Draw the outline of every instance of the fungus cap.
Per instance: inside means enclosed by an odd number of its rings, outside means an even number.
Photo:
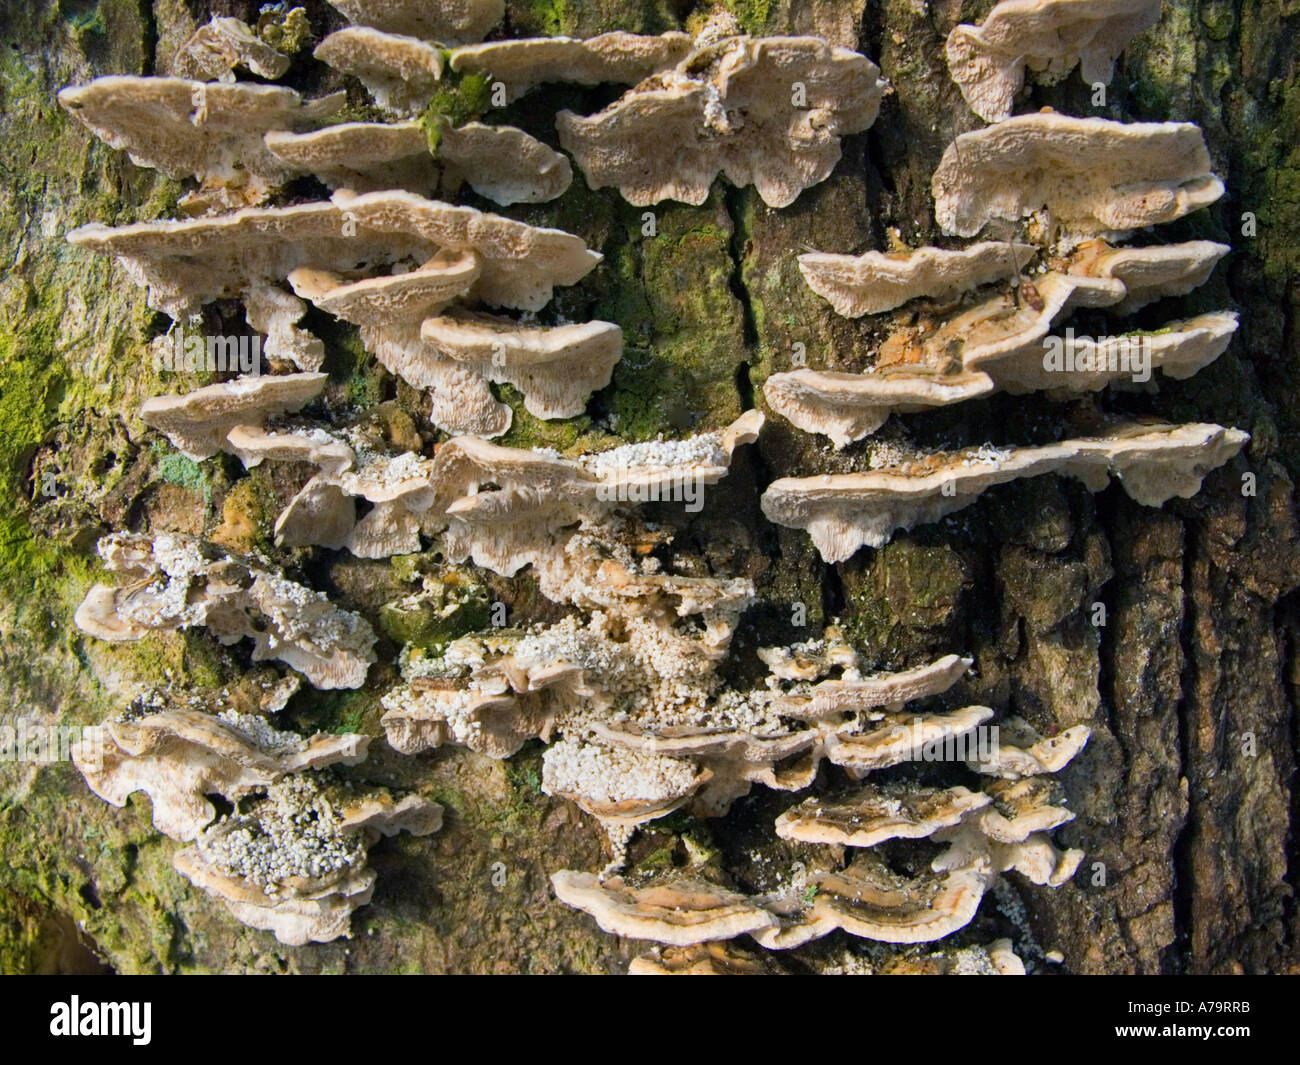
[[[502,20],[504,13],[504,0],[355,0],[329,0],[330,4],[355,24],[366,26],[388,33],[399,34],[450,45],[481,40]]]
[[[556,116],[561,145],[575,158],[592,188],[616,186],[628,202],[645,207],[670,198],[699,206],[707,198],[712,181],[721,171],[734,186],[754,185],[768,207],[785,207],[805,189],[827,179],[841,155],[840,135],[864,131],[875,121],[885,86],[875,65],[867,57],[813,37],[731,37],[692,52],[675,69],[649,77],[605,110],[584,118],[565,111]],[[803,87],[802,101],[790,92],[772,92],[772,84]]]
[[[1124,123],[1098,118],[1078,118],[1047,111],[1016,117],[957,137],[945,151],[932,180],[936,219],[944,231],[970,238],[995,217],[1015,222],[1044,208],[1053,222],[1077,237],[1118,234],[1174,220],[1218,200],[1225,188],[1213,171],[1200,128],[1188,122]]]
[[[438,48],[415,37],[387,33],[367,27],[353,26],[339,30],[326,37],[315,49],[313,56],[341,73],[355,77],[363,83],[381,109],[403,116],[414,116],[425,109],[435,93],[443,72],[442,53]]]
[[[1046,79],[1057,80],[1079,64],[1083,81],[1090,85],[1110,83],[1115,59],[1133,37],[1156,23],[1161,16],[1161,0],[1000,0],[980,26],[960,24],[949,35],[946,48],[949,70],[971,109],[987,122],[998,122],[1010,116],[1014,97],[1023,83],[1026,68],[1044,73]]]
[[[854,318],[886,311],[918,298],[944,299],[987,283],[1015,276],[1032,262],[1039,249],[1026,243],[981,242],[959,250],[924,247],[906,252],[869,251],[857,256],[815,252],[798,255],[799,270],[807,284],[842,316]]]
[[[459,73],[488,75],[506,87],[507,102],[514,101],[542,83],[559,82],[587,85],[607,83],[636,84],[652,74],[675,66],[684,59],[691,48],[691,37],[675,30],[656,36],[614,31],[583,39],[562,36],[495,41],[456,48],[450,55],[450,67]]]
[[[245,22],[233,17],[213,17],[209,22],[194,32],[184,43],[173,58],[170,73],[177,77],[205,81],[233,82],[235,67],[243,67],[252,73],[271,80],[279,79],[289,68],[290,58],[259,39]]]

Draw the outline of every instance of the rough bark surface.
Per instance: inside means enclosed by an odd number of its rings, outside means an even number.
[[[1201,290],[1135,325],[1232,306],[1244,323],[1228,353],[1196,377],[1146,394],[1099,395],[1068,403],[1005,395],[891,423],[883,438],[935,445],[1048,441],[1111,410],[1241,426],[1253,442],[1194,499],[1146,510],[1113,487],[1097,496],[1055,477],[999,488],[961,514],[834,567],[823,566],[804,535],[764,523],[757,496],[773,477],[860,467],[873,441],[837,453],[776,417],[680,539],[706,570],[754,576],[763,602],[745,618],[734,648],[739,661],[761,644],[807,636],[789,627],[791,604],[806,603],[813,629],[836,614],[877,666],[906,666],[952,650],[976,656],[968,695],[1049,730],[1087,723],[1094,739],[1062,777],[1078,818],[1058,836],[1089,855],[1072,885],[989,896],[971,936],[1011,932],[1024,953],[1059,950],[1074,973],[1281,972],[1297,968],[1296,701],[1300,696],[1300,552],[1293,483],[1300,469],[1300,130],[1300,6],[1293,0],[1166,0],[1163,20],[1126,51],[1102,108],[1076,74],[1017,103],[1128,120],[1182,119],[1200,123],[1228,193],[1216,206],[1161,229],[1163,240],[1219,239],[1235,249]],[[193,632],[110,649],[77,633],[70,614],[94,577],[93,541],[112,528],[197,532],[241,550],[256,546],[379,625],[379,606],[415,588],[416,568],[270,546],[269,524],[306,472],[183,460],[135,417],[142,398],[168,389],[150,367],[144,344],[168,326],[116,268],[63,242],[74,224],[170,217],[182,188],[95,142],[54,103],[56,89],[108,73],[153,73],[209,14],[256,15],[257,4],[227,0],[34,0],[0,10],[0,720],[92,724],[118,708],[136,681],[220,688],[247,667],[239,654]],[[603,865],[601,834],[577,809],[539,793],[539,748],[499,764],[453,748],[405,759],[376,740],[360,777],[415,788],[448,806],[448,827],[429,840],[388,839],[371,851],[380,886],[346,941],[291,949],[242,926],[171,870],[172,843],[151,830],[147,799],[115,811],[90,794],[71,765],[0,765],[0,970],[50,971],[94,964],[78,937],[117,971],[623,971],[636,945],[617,941],[551,898],[548,872]],[[781,212],[719,183],[704,207],[657,206],[657,237],[641,238],[642,211],[580,181],[556,204],[503,212],[578,233],[606,256],[598,271],[556,300],[559,313],[616,320],[628,344],[614,381],[579,419],[539,424],[517,402],[508,444],[569,446],[722,425],[757,401],[767,375],[791,367],[797,342],[815,368],[854,369],[871,347],[870,327],[840,319],[800,281],[794,257],[803,247],[840,253],[884,246],[891,226],[910,244],[937,241],[928,180],[953,135],[978,126],[948,75],[942,45],[953,24],[983,18],[992,0],[730,0],[746,30],[816,33],[877,60],[893,88],[873,129],[849,139],[834,175]],[[800,854],[762,829],[792,797],[757,792],[715,823],[670,818],[637,842],[635,861],[672,853],[684,837],[713,850],[746,887]],[[509,0],[507,35],[681,29],[696,11],[690,0]],[[377,367],[348,331],[327,332],[330,403],[377,409],[397,433],[417,433],[417,396]],[[378,698],[396,676],[381,664],[357,693],[299,695],[289,711],[299,726],[380,732]],[[508,108],[504,117],[554,144],[553,113],[562,106],[599,106],[603,91],[546,90]],[[519,623],[554,615],[527,580],[488,581]],[[285,82],[314,92],[335,87],[308,62],[296,62]],[[318,37],[342,22],[324,2],[305,3]],[[782,961],[796,970],[833,944]],[[234,306],[211,308],[212,321],[240,319]],[[401,634],[388,633],[380,649],[391,662]]]

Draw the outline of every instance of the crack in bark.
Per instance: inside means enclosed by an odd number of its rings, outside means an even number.
[[[157,20],[154,8],[153,0],[139,0],[139,10],[142,27],[142,41],[144,52],[144,74],[153,75],[157,74],[157,50],[159,35]]]
[[[1193,730],[1187,715],[1191,712],[1189,695],[1194,689],[1198,667],[1195,660],[1192,633],[1195,605],[1191,590],[1195,550],[1194,539],[1185,521],[1180,520],[1183,542],[1181,593],[1183,601],[1183,615],[1179,630],[1179,647],[1183,660],[1179,676],[1180,690],[1174,713],[1178,729],[1179,781],[1187,786],[1187,810],[1182,824],[1170,849],[1172,881],[1169,897],[1173,908],[1173,941],[1161,953],[1161,973],[1184,973],[1190,970],[1193,896],[1194,886],[1192,872],[1192,837],[1198,818],[1198,807],[1190,787],[1189,771]]]

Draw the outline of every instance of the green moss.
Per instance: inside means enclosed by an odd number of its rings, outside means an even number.
[[[536,798],[542,796],[540,768],[534,759],[525,756],[521,762],[510,761],[505,764],[506,777],[512,788],[517,792],[528,798]]]
[[[735,16],[741,27],[747,34],[763,35],[767,30],[778,5],[772,0],[724,0],[723,6]]]
[[[668,871],[675,866],[676,839],[673,839],[636,862],[635,869],[638,874],[649,874],[659,871]]]
[[[95,9],[74,14],[69,17],[68,22],[78,34],[104,35],[107,31],[107,27],[101,12],[96,7]]]
[[[574,28],[574,17],[570,11],[566,0],[527,0],[527,21],[529,32],[547,36],[557,36],[571,33]]]
[[[1201,22],[1205,28],[1210,39],[1217,41],[1226,41],[1230,37],[1236,20],[1233,3],[1207,0],[1198,5],[1197,11]]]
[[[288,8],[284,2],[265,6],[259,15],[256,27],[257,36],[267,44],[286,55],[293,56],[300,52],[313,37],[305,9],[301,7]]]
[[[438,90],[421,117],[421,124],[432,153],[437,156],[443,128],[448,123],[453,129],[479,117],[491,109],[491,80],[488,75],[476,73],[458,74],[448,68]]]
[[[310,729],[337,734],[364,733],[367,715],[376,707],[376,701],[373,695],[363,690],[338,690],[325,692],[311,691],[310,705],[297,714],[299,724]]]
[[[623,237],[605,250],[613,281],[596,308],[596,316],[617,322],[624,331],[624,356],[614,370],[614,389],[609,399],[612,429],[625,439],[646,440],[660,433],[675,435],[724,424],[740,414],[734,376],[744,360],[742,309],[731,290],[730,228],[716,192],[707,211],[673,204],[654,208],[655,235],[642,236],[644,211],[633,208],[622,213]]]
[[[211,506],[212,490],[206,469],[198,462],[178,452],[169,450],[168,446],[156,441],[153,445],[153,451],[156,458],[158,476],[165,482],[183,487],[201,496],[206,506]]]
[[[547,799],[541,789],[543,744],[539,741],[530,741],[503,765],[505,776],[510,788],[510,801],[500,805],[482,804],[477,814],[508,838],[526,839],[541,829],[541,820],[546,808]]]
[[[4,376],[4,387],[0,391],[0,586],[10,590],[21,589],[25,597],[31,597],[36,586],[47,577],[62,571],[57,543],[34,536],[28,521],[27,470],[37,447],[54,424],[68,385],[63,365],[54,354],[54,327],[44,307],[0,327],[0,369]]]
[[[504,446],[526,448],[549,448],[563,453],[576,454],[618,445],[619,441],[594,426],[591,417],[583,415],[568,419],[547,421],[538,418],[527,411],[522,394],[512,386],[503,384],[496,387],[497,396],[511,408],[513,413],[511,427],[500,440]]]
[[[939,630],[955,621],[960,612],[962,592],[971,578],[965,560],[947,544],[926,544],[900,537],[873,554],[865,563],[852,562],[841,568],[850,608],[844,622],[847,633],[873,655],[891,655],[914,639],[916,632]]]
[[[398,643],[426,650],[438,652],[454,639],[487,627],[490,620],[490,605],[484,588],[473,584],[427,581],[424,593],[386,604],[380,610],[380,624],[386,634]]]

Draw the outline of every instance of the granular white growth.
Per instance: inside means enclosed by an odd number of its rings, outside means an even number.
[[[986,948],[979,946],[972,946],[955,951],[951,957],[952,965],[950,972],[954,975],[998,975],[998,970],[994,964]]]
[[[410,481],[429,481],[431,461],[416,452],[404,452],[392,458],[375,454],[366,454],[365,463],[358,472],[358,477],[367,483],[387,490]]]
[[[598,614],[591,628],[579,627],[577,617],[569,616],[545,630],[522,638],[513,648],[512,654],[516,662],[526,669],[532,670],[563,663],[579,667],[600,679],[604,687],[617,687],[629,668],[627,656],[600,631],[595,631],[599,618]]]
[[[962,460],[963,466],[970,466],[980,464],[1000,464],[1008,460],[1012,453],[1004,449],[999,449],[988,443],[983,443],[976,449],[970,450],[964,453]]]
[[[730,731],[743,731],[759,737],[770,737],[791,732],[790,725],[770,710],[769,705],[778,693],[765,689],[742,691],[728,689],[719,693],[717,697],[697,719],[697,723],[704,727]]]
[[[666,801],[689,793],[695,785],[697,773],[694,764],[688,761],[621,749],[611,749],[566,738],[550,747],[544,754],[542,790],[548,794],[578,794],[598,802],[617,802],[629,800]]]
[[[584,468],[600,477],[630,469],[641,470],[712,467],[726,467],[729,461],[719,433],[706,433],[675,441],[660,440],[620,446],[607,451],[583,456],[577,460]]]
[[[234,558],[209,551],[192,538],[165,533],[153,537],[131,534],[113,534],[100,540],[99,552],[111,569],[128,574],[132,580],[113,592],[113,613],[143,628],[157,630],[207,625],[224,645],[248,636],[255,641],[254,661],[272,657],[288,662],[319,688],[359,687],[373,658],[374,634],[366,620],[334,605],[326,595]]]
[[[354,643],[360,635],[370,636],[368,624],[360,616],[337,608],[325,594],[269,573],[258,573],[249,594],[271,622],[276,639],[289,643],[306,642],[323,651]]]
[[[868,467],[873,470],[901,466],[907,461],[908,453],[897,444],[890,442],[881,442],[873,448],[868,461]]]
[[[161,533],[154,538],[152,546],[153,559],[158,568],[170,577],[180,580],[187,580],[192,577],[205,573],[211,566],[210,560],[204,558],[193,541],[181,539],[168,533]]]
[[[292,732],[279,730],[270,725],[264,718],[254,714],[245,714],[233,709],[227,709],[216,714],[220,719],[248,737],[257,748],[272,756],[283,756],[301,752],[308,745],[304,737]]]
[[[333,807],[309,775],[294,775],[268,787],[265,798],[258,800],[250,812],[221,818],[198,838],[198,846],[204,860],[224,873],[261,886],[268,895],[276,894],[278,884],[291,877],[317,880],[364,861],[364,849],[359,834],[341,832]]]
[[[402,677],[409,682],[417,678],[429,678],[448,679],[466,676],[469,668],[463,664],[449,660],[450,650],[462,641],[458,640],[448,647],[448,655],[431,654],[413,644],[405,645],[399,655],[398,664]]]
[[[849,976],[876,975],[876,970],[869,959],[850,950],[845,950],[838,962],[829,965],[822,969],[822,975],[844,975]]]

